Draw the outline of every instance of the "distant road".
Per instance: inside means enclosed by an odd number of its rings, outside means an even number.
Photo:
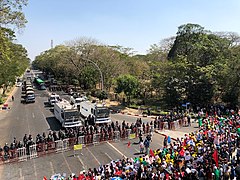
[[[67,173],[68,175],[71,173],[79,173],[80,170],[97,167],[101,164],[106,164],[113,160],[119,159],[124,156],[129,157],[139,156],[139,146],[133,142],[138,142],[138,139],[134,139],[130,148],[127,147],[128,140],[120,142],[104,143],[94,146],[90,146],[82,150],[82,155],[78,153],[78,157],[73,156],[73,151],[71,151],[50,155],[19,163],[0,165],[0,179],[42,179],[45,174],[48,177],[55,173]],[[6,142],[10,144],[15,136],[18,140],[22,140],[24,134],[32,134],[33,138],[39,133],[46,132],[50,130],[59,130],[61,126],[59,122],[54,118],[50,108],[45,106],[49,94],[45,91],[36,90],[36,102],[32,104],[21,104],[21,87],[18,87],[14,96],[16,101],[12,102],[9,102],[11,109],[7,111],[0,111],[0,145],[3,146]],[[119,121],[120,124],[123,119],[130,123],[136,121],[137,117],[118,114],[112,114],[111,117],[113,121]],[[161,135],[154,134],[151,148],[156,149],[162,146],[163,139]],[[149,121],[145,117],[143,121]]]

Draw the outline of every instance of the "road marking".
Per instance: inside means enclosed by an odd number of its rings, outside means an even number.
[[[32,117],[35,118],[34,112],[33,114],[32,112]]]
[[[48,129],[50,129],[50,127],[48,123],[47,122],[46,117],[43,112],[41,112],[43,117],[44,117],[45,122],[47,125]]]
[[[83,162],[80,158],[79,155],[77,157],[80,162],[83,166],[84,171],[86,168],[85,164]]]
[[[24,176],[22,174],[22,168],[19,168],[20,179],[23,180],[24,180]]]
[[[113,158],[111,158],[111,156],[106,153],[104,154],[111,160],[113,160]]]
[[[37,177],[36,164],[34,158],[33,161],[34,173],[35,177],[37,178]]]
[[[52,161],[48,162],[50,163],[50,168],[52,172],[53,175],[54,173],[54,169]]]
[[[94,158],[99,165],[101,165],[101,164],[96,157],[95,155],[94,157],[94,155],[89,149],[88,147],[87,149]]]
[[[108,141],[107,144],[108,144],[116,151],[122,156],[125,158],[127,158],[127,156],[126,156],[121,152],[114,146],[110,143]]]
[[[26,115],[27,125],[28,129],[28,133],[31,134],[29,123],[29,119],[27,115],[28,107],[27,109],[25,105]]]
[[[72,173],[69,163],[67,161],[65,156],[63,152],[62,153],[63,157],[66,164],[70,172],[71,173]]]

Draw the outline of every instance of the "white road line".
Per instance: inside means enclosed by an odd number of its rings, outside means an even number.
[[[28,133],[31,134],[29,123],[29,119],[27,115],[27,112],[26,113],[26,117],[28,130]],[[28,108],[26,108],[26,107],[25,105],[25,109],[27,109],[26,111],[28,111]]]
[[[113,160],[113,158],[111,158],[111,156],[106,153],[104,154],[111,160]]]
[[[35,118],[34,112],[33,114],[32,112],[32,117]]]
[[[20,180],[24,180],[24,176],[22,174],[22,168],[19,168]]]
[[[34,173],[35,177],[37,178],[37,177],[36,164],[34,158],[33,161]]]
[[[50,168],[52,172],[53,175],[55,172],[54,173],[54,169],[52,161],[48,162],[50,163]]]
[[[85,164],[83,162],[80,158],[81,157],[77,156],[78,159],[83,166],[84,171],[86,168]]]
[[[96,157],[97,156],[93,156],[95,155],[88,149],[90,148],[86,148],[94,158],[99,165],[101,165],[101,164]]]
[[[122,156],[125,158],[127,158],[127,156],[126,156],[121,152],[114,146],[110,143],[108,141],[107,144],[108,144],[116,151]]]
[[[67,161],[65,156],[63,152],[62,153],[63,157],[66,164],[70,172],[71,174],[72,172],[68,162]]]
[[[140,152],[140,150],[135,148],[134,149],[138,152]]]
[[[48,129],[50,129],[50,127],[48,123],[47,122],[46,117],[42,111],[42,116],[44,117],[45,121],[45,122],[47,125]]]

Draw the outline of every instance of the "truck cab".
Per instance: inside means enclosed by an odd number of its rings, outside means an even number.
[[[87,99],[87,97],[82,95],[77,94],[73,94],[70,98],[70,103],[73,105],[77,105],[75,106],[81,105],[79,104],[83,101],[86,101]]]
[[[64,100],[63,100],[59,102],[54,104],[54,115],[59,122],[61,123],[62,127],[67,128],[77,127],[82,126],[84,125],[83,121],[80,116],[80,114],[77,108],[76,107],[71,105],[68,101]]]
[[[60,96],[54,93],[52,93],[48,99],[48,101],[49,105],[53,106],[54,104],[60,102]]]
[[[91,122],[91,123],[96,124],[102,124],[111,122],[110,115],[110,111],[107,107],[102,104],[93,103],[89,101],[84,101],[80,103],[80,105],[79,110],[82,117],[86,119],[89,118],[95,122]]]

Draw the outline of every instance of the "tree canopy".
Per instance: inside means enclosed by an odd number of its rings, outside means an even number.
[[[85,89],[94,89],[100,82],[100,76],[99,71],[94,64],[98,66],[103,75],[104,86],[108,92],[114,90],[118,93],[124,92],[130,102],[130,97],[150,99],[153,98],[164,103],[168,107],[175,107],[180,105],[185,102],[190,102],[194,106],[205,106],[216,103],[223,103],[231,106],[235,106],[239,104],[239,59],[240,53],[239,38],[238,34],[229,32],[212,32],[197,24],[185,24],[178,27],[177,35],[163,40],[157,44],[153,44],[146,55],[135,55],[132,49],[119,46],[112,46],[104,45],[93,39],[82,38],[70,41],[65,45],[56,46],[55,48],[48,50],[37,56],[33,64],[44,71],[51,72],[59,78],[77,79],[80,85]],[[88,59],[94,62],[93,64],[83,59]]]

